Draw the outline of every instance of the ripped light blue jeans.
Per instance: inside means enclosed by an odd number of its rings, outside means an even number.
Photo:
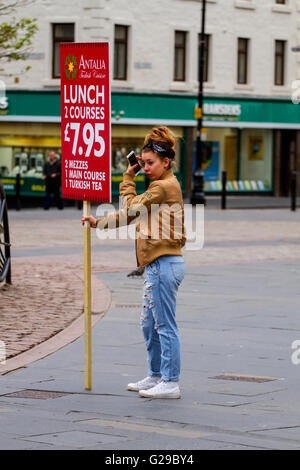
[[[158,258],[146,266],[146,278],[144,284],[144,288],[143,307],[141,317],[141,325],[146,344],[148,354],[149,376],[161,376],[164,381],[178,381],[180,373],[180,340],[175,316],[176,310],[176,301],[178,288],[184,277],[185,271],[185,263],[182,256],[165,255]]]

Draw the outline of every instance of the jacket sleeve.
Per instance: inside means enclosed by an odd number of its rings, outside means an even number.
[[[122,197],[123,201],[123,205],[129,210],[134,208],[138,210],[138,207],[143,206],[149,211],[152,204],[161,204],[165,198],[165,194],[163,186],[161,181],[155,181],[150,184],[146,192],[137,196],[136,191],[136,187],[132,177],[126,173],[124,176],[124,181],[120,185],[120,193]]]
[[[163,202],[164,198],[164,190],[162,184],[156,181],[150,184],[147,191],[140,195],[136,195],[136,186],[131,175],[124,174],[124,179],[120,186],[120,193],[122,197],[122,210],[108,214],[104,217],[97,219],[97,226],[102,229],[112,228],[116,228],[121,226],[128,225],[139,215],[141,211],[149,211],[152,204],[159,204]]]

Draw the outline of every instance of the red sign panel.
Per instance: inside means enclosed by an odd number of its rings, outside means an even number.
[[[110,114],[109,44],[103,43],[61,43],[60,48],[61,94],[62,181],[62,197],[66,198],[90,201],[111,202],[111,170],[110,147],[111,137]]]

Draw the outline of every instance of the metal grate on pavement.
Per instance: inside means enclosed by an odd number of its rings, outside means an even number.
[[[249,375],[229,374],[224,374],[218,376],[210,377],[208,378],[215,379],[225,380],[240,381],[251,382],[260,383],[277,380],[280,380],[280,378],[273,377],[253,376]]]
[[[69,392],[49,391],[45,390],[25,389],[26,390],[22,390],[15,392],[10,393],[3,395],[0,396],[4,397],[25,398],[36,399],[43,399],[56,398],[64,396],[73,393]]]

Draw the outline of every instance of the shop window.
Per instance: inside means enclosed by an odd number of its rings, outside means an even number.
[[[48,156],[50,150],[54,150],[58,158],[60,159],[60,148],[31,147],[12,147],[12,154],[11,169],[8,176],[15,176],[20,173],[23,176],[33,177],[37,177],[41,178],[43,173],[43,169],[44,165],[47,160]]]
[[[11,171],[12,159],[12,151],[11,147],[1,146],[0,149],[0,177],[3,177],[8,176],[10,171]]]
[[[132,150],[135,151],[136,155],[140,156],[143,145],[143,139],[133,138],[114,138],[112,142],[112,173],[123,173],[126,171],[128,164],[127,158],[126,157]]]
[[[58,23],[56,24],[52,24],[52,78],[60,78],[60,43],[65,42],[74,42],[74,23]]]
[[[175,40],[174,63],[174,81],[185,81],[186,77],[186,39],[187,33],[183,31],[175,31]]]
[[[204,159],[202,168],[204,172],[205,192],[215,193],[222,191],[222,171],[226,170],[227,182],[226,188],[229,193],[239,193],[268,192],[272,191],[273,134],[273,131],[268,129],[249,129],[215,128],[211,127],[207,129],[206,140],[203,142],[204,146]],[[196,171],[196,141],[194,141],[193,170]],[[193,137],[196,138],[196,130]]]
[[[248,78],[248,59],[249,39],[245,38],[238,38],[238,53],[237,74],[237,83],[240,84],[247,84]]]
[[[127,80],[127,73],[128,51],[128,26],[120,25],[115,25],[114,48],[114,80]]]
[[[208,74],[209,69],[210,49],[211,40],[211,36],[206,34],[205,37],[204,60],[204,64],[203,81],[205,82],[209,81],[209,72]],[[198,66],[200,62],[201,44],[201,34],[199,34],[198,37]],[[200,78],[198,75],[198,79]]]
[[[284,71],[285,65],[285,57],[286,41],[280,40],[276,40],[275,43],[275,62],[274,81],[275,85],[281,86],[284,85],[285,79],[285,75]]]

